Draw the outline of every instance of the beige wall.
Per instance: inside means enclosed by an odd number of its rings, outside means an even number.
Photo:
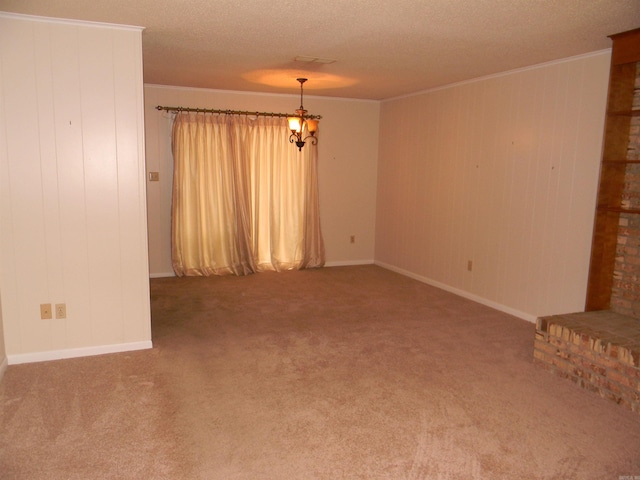
[[[583,310],[585,298],[607,88],[610,53],[605,51],[462,84],[382,103],[381,116],[376,225],[375,262],[530,320],[542,315]],[[472,261],[472,271],[468,271],[468,261]]]
[[[141,35],[140,29],[6,15],[0,15],[0,206],[0,288],[6,350],[9,364],[149,347],[151,343],[147,254]],[[66,303],[67,319],[40,320],[39,304]]]
[[[602,52],[385,102],[306,97],[305,105],[314,113],[322,114],[320,149],[320,181],[321,211],[329,264],[368,263],[375,258],[377,263],[529,319],[545,314],[583,309],[607,85],[609,52]],[[297,95],[266,95],[154,86],[145,86],[147,128],[143,133],[140,30],[41,20],[2,14],[0,20],[0,227],[0,372],[6,355],[12,363],[151,346],[147,257],[154,275],[171,274],[169,241],[171,173],[170,118],[152,108],[159,104],[289,112],[297,103]],[[147,171],[160,171],[161,181],[148,184],[149,248],[147,252],[143,135],[146,131]],[[43,321],[39,317],[39,303],[67,303],[67,319]],[[349,235],[356,235],[356,244],[349,244]]]
[[[373,262],[374,244],[376,179],[379,115],[379,102],[314,97],[307,94],[310,89],[305,89],[304,103],[309,112],[322,115],[319,134],[319,181],[321,220],[329,265]],[[299,95],[276,95],[145,85],[145,111],[147,170],[160,172],[160,182],[148,182],[147,191],[148,203],[149,247],[150,272],[152,276],[172,275],[170,252],[170,214],[172,167],[171,144],[171,115],[155,110],[156,105],[162,105],[275,112],[290,112],[299,106]],[[350,244],[350,235],[356,235],[356,244]],[[297,91],[293,81],[291,91]]]

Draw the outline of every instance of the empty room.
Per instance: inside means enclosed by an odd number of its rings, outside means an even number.
[[[0,0],[0,480],[55,479],[534,479],[640,479],[640,4],[635,0],[432,0],[325,2],[194,0]]]

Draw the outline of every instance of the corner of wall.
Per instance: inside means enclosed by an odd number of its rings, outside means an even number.
[[[0,382],[2,381],[4,374],[8,366],[8,361],[6,355],[0,362]]]
[[[1,294],[0,297],[0,381],[1,381],[6,370],[8,366],[8,359],[6,353],[6,349],[4,341],[4,327],[2,317],[2,311]]]

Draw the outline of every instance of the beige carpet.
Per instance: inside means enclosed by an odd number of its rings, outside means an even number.
[[[328,479],[615,479],[640,473],[640,416],[535,367],[532,363],[533,325],[372,265],[246,276],[151,280],[154,350],[9,367],[0,386],[0,479]]]

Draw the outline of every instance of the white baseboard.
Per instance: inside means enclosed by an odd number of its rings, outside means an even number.
[[[170,272],[166,273],[151,273],[149,276],[149,278],[158,278],[175,277],[175,273],[173,272]]]
[[[352,266],[361,265],[367,265],[374,264],[374,260],[358,260],[354,261],[342,261],[326,262],[324,267]]]
[[[6,370],[8,366],[8,361],[7,357],[4,357],[0,363],[0,381],[1,381]]]
[[[327,267],[348,266],[363,265],[367,265],[374,264],[374,260],[358,260],[354,261],[344,261],[326,262],[324,266]],[[166,273],[153,273],[149,275],[149,278],[159,278],[174,277],[176,276],[174,272],[170,272]]]
[[[152,348],[152,340],[147,341],[89,347],[51,351],[38,352],[22,354],[8,355],[8,364],[12,365],[45,361],[73,358],[106,354],[148,349]]]
[[[536,323],[537,316],[526,313],[498,303],[470,293],[419,275],[383,262],[376,261],[375,264],[381,267],[395,272],[414,279],[449,292],[476,302],[514,316],[532,323]]]

